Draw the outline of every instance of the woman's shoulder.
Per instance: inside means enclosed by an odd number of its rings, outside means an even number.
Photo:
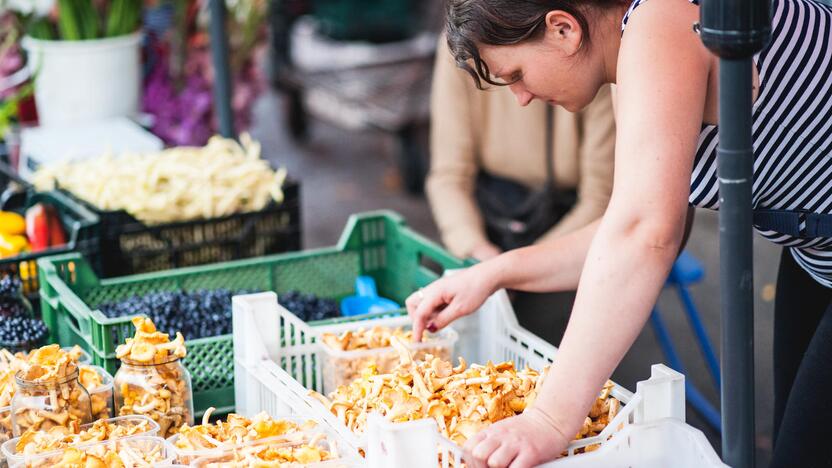
[[[699,19],[699,6],[688,0],[635,0],[641,2],[639,8],[630,10],[626,30],[622,35],[619,56],[619,66],[633,58],[639,61],[654,59],[659,56],[673,56],[675,51],[679,52],[680,58],[686,56],[690,58],[697,56],[699,61],[706,62],[710,55],[693,27]]]
[[[663,15],[678,15],[689,16],[691,12],[695,12],[698,19],[698,12],[699,0],[634,0],[630,5],[623,17],[621,23],[622,36],[632,22],[639,23],[645,23],[649,21],[646,17],[650,17],[655,20],[661,20]],[[673,16],[665,16],[664,19],[673,18]],[[634,17],[644,19],[639,19],[633,20]]]

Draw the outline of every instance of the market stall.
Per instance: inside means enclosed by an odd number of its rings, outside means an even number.
[[[10,466],[40,466],[89,460],[132,460],[135,466],[164,466],[165,462],[200,466],[243,466],[266,461],[307,466],[463,466],[462,442],[492,422],[520,412],[535,399],[538,386],[558,350],[519,326],[504,290],[493,295],[476,314],[418,343],[410,343],[409,321],[401,309],[364,310],[362,315],[343,315],[360,277],[377,285],[377,296],[399,304],[414,290],[467,265],[407,227],[396,214],[381,212],[353,216],[337,245],[329,248],[101,281],[77,253],[39,260],[44,317],[52,332],[49,342],[80,347],[63,349],[51,344],[27,353],[0,352],[0,394],[9,399],[2,452]],[[684,376],[659,364],[634,393],[610,382],[601,389],[584,427],[555,466],[665,466],[670,459],[678,466],[723,466],[701,432],[685,424]],[[202,330],[193,327],[214,315],[222,314],[223,328]],[[182,311],[174,305],[205,304],[206,308]]]
[[[403,305],[409,295],[441,277],[469,265],[406,226],[401,216],[384,211],[352,215],[337,246],[282,254],[300,249],[299,185],[264,160],[258,143],[233,131],[224,2],[211,0],[215,98],[221,135],[200,148],[173,148],[154,154],[107,156],[40,167],[3,219],[0,296],[0,466],[200,466],[433,467],[465,466],[464,442],[493,423],[520,414],[534,402],[548,368],[557,358],[557,349],[519,325],[505,290],[498,291],[473,315],[415,344]],[[749,57],[767,40],[768,9],[763,3],[738,5],[746,10],[736,24],[724,24],[721,0],[704,0],[700,32],[707,45],[722,56],[721,119],[723,126],[720,173],[722,204],[723,362],[722,412],[724,461],[732,466],[753,466],[753,299],[750,278],[750,137],[747,114]],[[545,466],[725,467],[703,434],[685,422],[685,375],[657,363],[632,392],[611,381],[601,387],[582,427],[561,458]],[[39,220],[27,211],[52,211],[51,221]],[[745,31],[742,38],[725,32]]]

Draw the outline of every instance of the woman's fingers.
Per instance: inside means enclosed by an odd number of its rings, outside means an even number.
[[[405,303],[405,307],[407,311],[408,315],[412,316],[421,301],[423,297],[423,291],[424,290],[420,289],[412,294],[406,299]]]
[[[470,453],[478,444],[486,438],[488,434],[488,430],[483,430],[475,434],[465,442],[463,448],[466,452]]]
[[[454,298],[449,305],[440,310],[436,311],[432,317],[426,325],[432,328],[430,331],[440,330],[447,326],[465,313],[458,298]]]
[[[490,466],[488,462],[491,456],[501,445],[501,440],[496,437],[489,437],[487,436],[478,442],[470,451],[471,455],[480,466]]]
[[[410,312],[410,306],[408,311],[413,323],[412,329],[414,342],[420,342],[425,329],[431,327],[430,331],[434,331],[432,321],[436,312],[445,305],[443,297],[438,288],[434,287],[430,287],[422,290],[422,297],[412,301],[415,303],[413,313]]]
[[[490,468],[505,468],[510,466],[512,462],[519,454],[519,448],[512,445],[502,444],[491,453],[487,460],[487,466]]]
[[[520,452],[508,467],[509,468],[532,468],[540,463],[534,462],[533,458],[529,453]]]

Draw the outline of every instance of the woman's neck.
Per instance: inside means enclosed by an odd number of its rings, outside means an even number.
[[[618,56],[621,43],[621,22],[629,7],[629,4],[627,4],[608,9],[604,13],[598,20],[599,41],[597,43],[600,49],[602,63],[601,67],[605,83],[615,84],[616,82]]]

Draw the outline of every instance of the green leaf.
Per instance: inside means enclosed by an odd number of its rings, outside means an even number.
[[[99,37],[99,19],[96,10],[92,3],[92,0],[74,0],[78,2],[79,8],[79,14],[81,18],[81,24],[84,26],[82,30],[84,39],[94,39]]]
[[[34,87],[33,83],[30,81],[21,87],[16,94],[9,97],[5,100],[0,102],[0,140],[5,135],[6,131],[18,117],[19,109],[19,103],[24,99],[28,97],[33,93]]]
[[[112,0],[110,3],[110,8],[106,24],[106,28],[105,35],[108,37],[112,37],[120,35],[122,27],[121,23],[125,8],[125,0]]]
[[[109,37],[131,34],[138,30],[141,22],[142,0],[112,0],[107,20],[106,31],[106,35]]]
[[[43,40],[52,40],[56,38],[51,24],[47,18],[33,18],[29,23],[27,27],[27,34],[32,37]]]
[[[77,0],[58,0],[59,11],[58,12],[58,29],[62,40],[79,40],[83,39],[78,12],[76,6]]]

